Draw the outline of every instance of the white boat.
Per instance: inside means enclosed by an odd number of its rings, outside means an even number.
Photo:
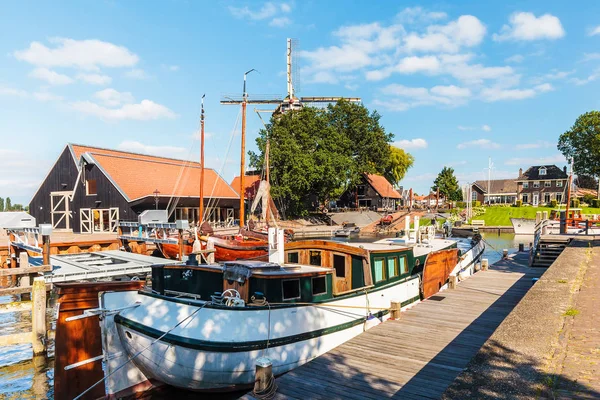
[[[288,243],[285,250],[285,264],[254,261],[227,262],[223,265],[169,266],[153,269],[153,290],[111,292],[106,290],[99,295],[103,357],[105,361],[106,396],[118,397],[161,384],[197,391],[233,390],[254,385],[257,360],[262,356],[271,359],[273,375],[281,375],[319,356],[387,319],[393,302],[405,309],[444,288],[451,274],[464,278],[472,273],[475,262],[482,256],[485,244],[481,240],[462,252],[454,240],[432,239],[422,244],[406,243],[402,238],[374,243],[341,243],[332,241],[312,240]]]
[[[533,235],[535,231],[535,219],[521,218],[510,218],[510,220],[516,235]]]

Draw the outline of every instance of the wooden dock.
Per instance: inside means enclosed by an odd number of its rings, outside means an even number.
[[[544,270],[525,267],[529,261],[526,253],[518,253],[514,259],[497,263],[487,271],[481,271],[458,285],[456,289],[444,291],[402,313],[400,320],[386,322],[373,328],[322,356],[290,372],[276,380],[278,388],[276,399],[439,399],[447,388],[463,370],[471,359],[520,300],[532,285],[532,278],[541,276]],[[253,399],[249,394],[243,399]]]

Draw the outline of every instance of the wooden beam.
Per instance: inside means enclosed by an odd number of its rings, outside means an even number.
[[[16,295],[17,294],[30,293],[34,287],[30,286],[26,286],[24,287],[19,287],[3,289],[0,289],[0,296]],[[46,285],[45,284],[46,292],[52,290],[52,284],[48,283]]]
[[[0,304],[0,314],[16,312],[30,311],[31,309],[31,301],[17,301],[19,302],[14,302],[2,304]]]
[[[0,336],[0,346],[5,346],[23,344],[31,343],[32,333],[30,332],[23,332],[25,333],[20,333],[5,335]]]
[[[0,277],[5,276],[28,275],[26,274],[39,273],[48,272],[52,270],[52,265],[44,265],[42,266],[24,267],[18,268],[4,269],[0,269]]]

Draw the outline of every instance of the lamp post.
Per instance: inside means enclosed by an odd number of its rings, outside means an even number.
[[[154,195],[155,206],[156,210],[158,210],[159,196],[160,193],[157,188],[153,193]]]

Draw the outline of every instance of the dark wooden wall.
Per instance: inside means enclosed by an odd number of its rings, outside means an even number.
[[[358,195],[359,203],[364,204],[363,200],[370,199],[371,201],[371,207],[382,208],[382,198],[379,194],[367,181],[363,176],[360,185],[364,186],[364,191]],[[356,205],[356,189],[352,189],[345,192],[340,198],[337,202],[337,207],[346,207],[355,208],[359,205]]]
[[[30,214],[35,217],[38,225],[42,223],[51,223],[51,204],[50,193],[56,191],[69,191],[73,189],[74,182],[77,176],[78,172],[77,168],[70,151],[67,145],[36,193],[29,204]]]

